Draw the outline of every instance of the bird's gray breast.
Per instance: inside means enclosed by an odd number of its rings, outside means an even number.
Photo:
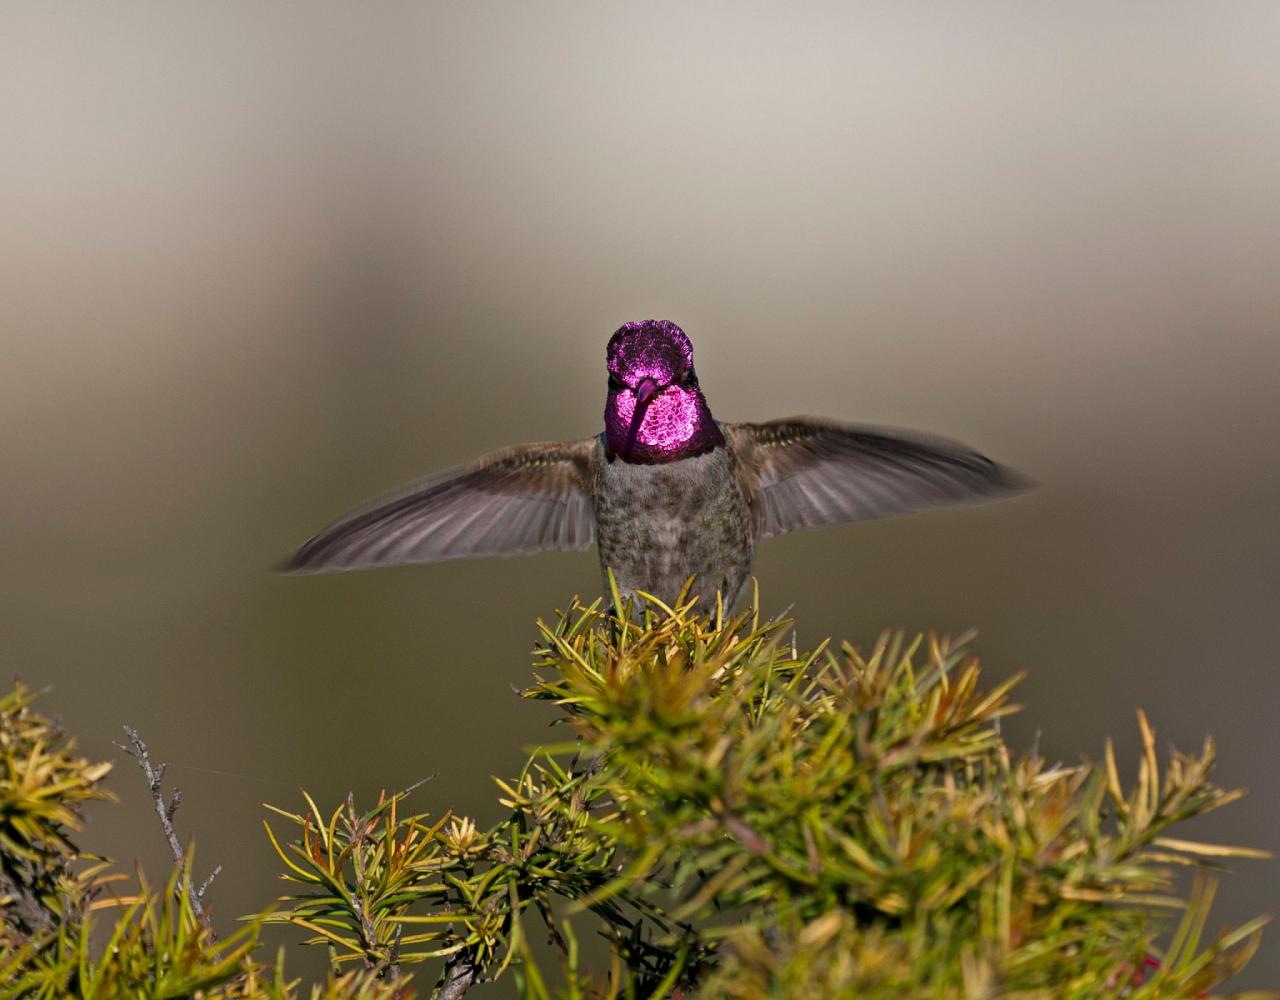
[[[707,608],[713,608],[717,588],[731,605],[749,572],[753,546],[748,506],[727,448],[720,447],[704,454],[658,464],[631,464],[619,458],[609,463],[599,451],[594,472],[596,534],[602,569],[613,569],[623,596],[641,589],[670,602],[690,576],[698,577],[694,588]]]

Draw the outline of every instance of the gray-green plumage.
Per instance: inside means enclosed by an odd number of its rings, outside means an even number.
[[[731,602],[749,574],[754,547],[750,502],[729,450],[725,447],[669,463],[641,464],[606,460],[603,443],[595,449],[591,483],[596,523],[596,537],[602,568],[612,569],[623,598],[640,589],[670,602],[690,577],[696,577],[705,604],[712,607],[717,589]]]

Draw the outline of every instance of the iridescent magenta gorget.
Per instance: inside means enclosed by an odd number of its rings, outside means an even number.
[[[661,319],[627,323],[615,331],[607,347],[609,390],[605,413],[606,458],[644,464],[668,462],[706,452],[725,443],[698,385],[690,340],[676,324]]]

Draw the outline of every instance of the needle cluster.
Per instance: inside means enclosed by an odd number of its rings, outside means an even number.
[[[1258,949],[1262,919],[1211,937],[1204,934],[1217,869],[1261,852],[1194,842],[1175,835],[1177,825],[1239,797],[1212,784],[1213,744],[1160,761],[1150,724],[1138,715],[1143,751],[1128,785],[1109,743],[1098,760],[1065,767],[1007,747],[1000,730],[1017,677],[986,688],[966,643],[886,634],[871,646],[796,648],[791,622],[744,615],[706,619],[691,600],[668,606],[652,599],[617,616],[579,603],[540,628],[533,684],[522,696],[555,705],[564,739],[535,751],[518,775],[497,781],[497,822],[412,808],[422,789],[324,810],[308,795],[298,811],[271,806],[266,830],[288,888],[285,896],[221,941],[192,906],[189,849],[165,888],[118,895],[71,842],[78,802],[101,796],[105,767],[80,760],[32,714],[25,689],[3,702],[0,841],[5,879],[0,996],[168,996],[456,1000],[489,981],[525,1000],[561,998],[938,998],[942,1000],[1086,998],[1193,998],[1213,995]],[[331,977],[308,993],[258,954],[258,933],[265,923],[289,924],[330,957]],[[93,947],[94,920],[111,920],[108,949]]]
[[[960,642],[886,634],[870,648],[797,650],[789,620],[763,622],[751,614],[708,622],[690,601],[672,608],[652,600],[631,616],[578,605],[541,628],[533,685],[523,695],[557,705],[571,738],[533,753],[520,775],[496,782],[504,819],[486,829],[458,815],[406,815],[395,796],[362,815],[349,803],[337,812],[281,813],[295,830],[290,845],[272,835],[297,891],[272,918],[302,926],[339,961],[392,969],[445,958],[441,997],[460,968],[472,981],[508,977],[521,998],[649,997],[758,998],[1198,997],[1234,975],[1258,946],[1261,920],[1208,940],[1202,933],[1214,885],[1206,873],[1229,859],[1258,853],[1169,837],[1170,827],[1239,797],[1210,783],[1214,745],[1159,763],[1150,724],[1138,716],[1144,752],[1128,790],[1109,743],[1100,762],[1063,767],[1008,749],[998,729],[1018,677],[984,690],[977,661]],[[1179,868],[1196,871],[1187,895],[1177,893]]]

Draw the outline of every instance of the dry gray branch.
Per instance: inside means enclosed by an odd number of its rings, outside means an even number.
[[[7,898],[7,906],[12,908],[12,915],[5,913],[6,922],[13,921],[28,935],[40,934],[48,931],[56,922],[56,916],[50,913],[35,891],[0,869],[0,896]]]
[[[446,963],[443,974],[443,982],[434,1000],[460,1000],[476,982],[479,970],[470,953],[465,949],[451,955]]]
[[[181,872],[180,891],[185,892],[194,913],[209,933],[213,934],[211,919],[203,905],[204,895],[222,869],[220,865],[216,866],[206,880],[197,889],[192,882],[187,853],[175,831],[173,819],[181,800],[181,791],[176,788],[166,804],[162,784],[167,764],[153,765],[148,748],[136,730],[124,725],[124,730],[129,738],[129,745],[118,743],[114,744],[133,757],[142,771],[147,782],[163,832],[173,857]]]

